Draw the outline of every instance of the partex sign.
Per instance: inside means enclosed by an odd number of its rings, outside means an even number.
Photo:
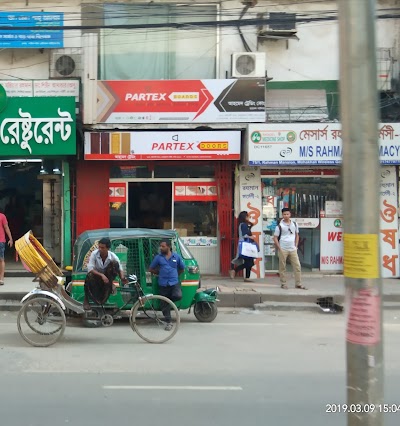
[[[265,79],[252,79],[232,80],[163,80],[141,81],[99,81],[97,88],[97,123],[183,123],[200,122],[204,123],[225,122],[265,122]]]

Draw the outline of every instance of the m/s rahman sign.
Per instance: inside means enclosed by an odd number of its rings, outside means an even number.
[[[208,123],[221,122],[265,122],[265,79],[240,79],[238,80],[185,80],[119,81],[99,81],[97,88],[97,123],[185,123],[196,122]]]

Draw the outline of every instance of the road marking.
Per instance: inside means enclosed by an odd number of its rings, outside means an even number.
[[[244,389],[239,386],[139,386],[102,386],[103,389],[112,390],[183,390],[204,391],[241,391]]]

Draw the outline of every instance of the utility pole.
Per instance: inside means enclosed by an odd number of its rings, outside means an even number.
[[[380,275],[379,230],[379,186],[380,172],[378,137],[378,102],[376,60],[375,29],[375,0],[339,0],[340,56],[340,86],[343,157],[342,174],[343,180],[344,234],[344,269],[346,289],[346,303],[347,325],[346,336],[347,358],[347,403],[341,407],[341,412],[347,412],[348,426],[383,426],[383,346],[382,323],[382,283]]]

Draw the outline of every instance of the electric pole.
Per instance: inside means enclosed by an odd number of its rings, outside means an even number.
[[[343,180],[344,232],[344,270],[346,289],[346,303],[347,325],[346,336],[347,358],[347,403],[341,408],[341,412],[347,412],[348,426],[383,426],[383,350],[382,319],[382,283],[380,275],[379,230],[379,186],[380,172],[378,137],[378,101],[375,34],[375,0],[339,0],[340,56],[340,87],[343,157],[342,174]]]

